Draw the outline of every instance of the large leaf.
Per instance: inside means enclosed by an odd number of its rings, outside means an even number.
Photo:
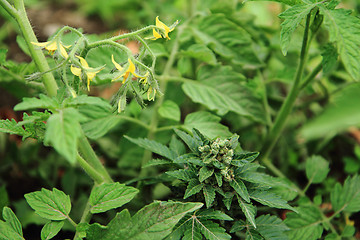
[[[111,240],[115,239],[120,240],[159,240],[166,237],[181,218],[187,213],[198,209],[202,207],[203,203],[191,203],[169,202],[160,202],[158,201],[146,206],[140,210],[133,216],[131,217],[129,212],[125,210],[117,214],[105,229],[100,227],[97,225],[92,225],[87,232],[87,240],[96,240],[100,239],[105,240]]]
[[[317,4],[318,3],[315,3],[311,4],[299,4],[292,7],[288,9],[279,15],[280,18],[284,19],[283,23],[280,25],[282,26],[280,35],[281,47],[283,54],[286,55],[290,43],[291,37],[293,33],[294,32],[301,22],[307,15]]]
[[[30,207],[34,209],[37,214],[44,218],[51,220],[62,220],[67,219],[71,209],[71,204],[70,197],[63,192],[55,188],[51,191],[43,188],[43,190],[30,193],[24,195],[26,200],[30,206]]]
[[[332,192],[331,193],[331,202],[334,210],[337,211],[341,211],[341,210],[349,212],[356,212],[360,210],[360,176],[356,175],[352,177],[349,176],[345,181],[342,187],[340,183],[336,184]]]
[[[17,104],[14,108],[14,110],[17,111],[32,109],[38,108],[47,109],[55,109],[59,107],[60,106],[58,102],[55,98],[51,98],[45,95],[41,94],[40,94],[39,98],[24,98],[22,103]]]
[[[45,137],[44,142],[47,144],[51,144],[56,150],[60,154],[68,160],[72,164],[76,163],[77,147],[77,139],[82,135],[81,127],[79,121],[83,118],[75,109],[71,108],[67,108],[62,110],[61,110],[56,113],[52,114],[47,123]]]
[[[200,103],[206,106],[211,110],[216,110],[218,114],[223,115],[230,111],[231,111],[244,116],[250,117],[255,120],[261,122],[265,122],[264,110],[261,101],[257,98],[252,89],[246,86],[244,82],[244,76],[235,72],[229,67],[218,67],[214,68],[210,66],[204,66],[199,69],[197,76],[198,80],[196,81],[188,81],[183,84],[182,88],[187,95],[196,103]]]
[[[306,175],[310,182],[315,183],[321,183],[326,177],[330,170],[329,168],[329,164],[325,159],[320,156],[311,156],[313,157],[307,159],[306,162]]]
[[[249,203],[250,201],[250,197],[246,187],[244,183],[239,179],[232,179],[234,180],[230,181],[230,185],[239,195],[241,197],[247,202]]]
[[[165,157],[171,160],[175,160],[177,156],[176,152],[175,152],[171,150],[166,146],[162,144],[152,140],[147,139],[143,139],[139,138],[138,139],[132,138],[128,136],[125,136],[128,140],[136,144],[141,147],[151,151],[155,153]]]
[[[237,197],[238,202],[240,207],[241,207],[242,212],[245,214],[246,218],[255,229],[256,227],[255,219],[256,211],[256,207],[251,204],[246,203],[239,197]]]
[[[256,190],[250,193],[250,198],[262,204],[273,208],[286,209],[292,210],[296,212],[296,210],[289,205],[288,206],[287,202],[275,194],[269,191],[270,190],[264,191]]]
[[[215,55],[209,48],[202,44],[193,44],[185,51],[181,51],[180,54],[183,55],[200,60],[201,61],[207,63],[211,65],[216,65],[217,61]]]
[[[203,189],[203,193],[205,200],[207,209],[208,208],[213,204],[213,203],[215,199],[216,193],[215,194],[215,190],[212,186],[208,185],[204,185]]]
[[[337,48],[345,68],[352,77],[356,80],[360,80],[360,19],[354,16],[350,15],[351,11],[343,9],[330,10],[320,4],[320,10],[324,17],[324,23],[328,30],[330,35],[330,41],[336,42]]]
[[[231,134],[227,127],[221,124],[220,123],[221,118],[217,116],[207,112],[201,111],[197,111],[199,112],[192,113],[187,115],[184,122],[183,128],[190,132],[194,128],[198,129],[200,132],[204,133],[205,136],[211,139],[213,139],[217,137],[227,137],[231,136]]]
[[[360,108],[357,106],[360,106],[360,83],[356,83],[348,86],[342,89],[334,95],[333,101],[329,104],[321,114],[311,121],[304,125],[300,132],[301,136],[308,140],[330,136],[345,130],[352,126],[356,126],[360,125]]]
[[[309,206],[296,208],[299,213],[288,213],[286,218],[284,222],[290,229],[288,235],[291,240],[301,240],[305,239],[310,240],[315,240],[320,238],[323,232],[323,228],[320,223],[321,223],[322,219],[321,213],[319,211],[316,207]]]
[[[165,100],[167,101],[164,101],[158,110],[158,113],[164,118],[170,119],[176,121],[180,121],[180,109],[178,105],[174,102],[170,100]]]
[[[99,213],[107,211],[116,208],[120,207],[128,202],[132,200],[139,191],[138,189],[118,183],[104,183],[97,186],[91,192],[89,200],[91,205],[90,212],[93,213]]]

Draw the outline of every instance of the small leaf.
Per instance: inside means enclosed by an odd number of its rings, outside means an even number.
[[[197,180],[191,180],[188,185],[184,195],[184,199],[185,199],[201,191],[204,186],[205,185],[201,183]]]
[[[174,102],[170,100],[165,100],[158,110],[158,113],[164,118],[170,119],[179,122],[180,120],[180,109],[178,105]]]
[[[320,183],[324,181],[326,177],[330,170],[329,168],[329,164],[325,159],[320,156],[311,156],[313,157],[307,159],[306,162],[306,175],[310,182],[315,183]]]
[[[204,218],[208,220],[211,219],[216,220],[220,220],[231,221],[234,219],[229,216],[221,211],[212,209],[207,209],[199,211],[197,213],[198,218]]]
[[[206,207],[209,208],[213,203],[215,199],[216,193],[215,194],[215,190],[212,186],[208,185],[205,185],[203,188],[203,192],[206,204]]]
[[[245,214],[246,218],[255,229],[256,227],[255,219],[256,211],[256,207],[251,204],[248,204],[244,202],[243,201],[238,195],[237,197],[239,205],[240,206],[243,213]]]
[[[195,178],[196,178],[196,174],[191,170],[187,169],[181,169],[177,170],[171,171],[166,172],[166,174],[178,179],[182,180],[187,182]]]
[[[128,136],[125,136],[125,138],[141,147],[160,155],[165,157],[171,160],[175,160],[177,158],[177,154],[166,146],[153,140],[145,139],[137,138],[139,139],[132,138]]]
[[[238,193],[240,197],[244,199],[245,201],[249,203],[250,201],[250,196],[244,183],[239,179],[233,179],[233,180],[229,182],[230,186]]]
[[[291,37],[293,33],[299,25],[301,22],[308,14],[317,4],[318,3],[315,3],[311,4],[299,4],[292,7],[288,9],[279,15],[280,18],[284,19],[283,23],[281,25],[281,31],[280,35],[281,47],[283,55],[286,55],[290,43]]]
[[[290,229],[288,232],[288,235],[291,240],[301,240],[305,239],[310,240],[315,240],[321,237],[323,231],[323,227],[321,226],[322,218],[321,214],[316,207],[308,206],[303,206],[298,208],[297,209],[298,213],[291,212],[287,214],[287,217],[284,222]]]
[[[210,168],[203,166],[205,167],[202,167],[199,171],[199,181],[202,182],[206,180],[208,178],[212,176],[214,172],[214,168]]]
[[[282,220],[275,216],[272,216],[268,214],[267,215],[263,215],[256,218],[255,220],[257,228],[256,231],[257,231],[266,239],[289,240],[287,239],[289,239],[286,233],[289,229],[284,223]]]
[[[198,151],[198,147],[201,146],[202,142],[194,138],[188,134],[183,131],[176,129],[174,129],[175,133],[181,138],[190,149],[192,152],[197,153]]]
[[[37,214],[42,217],[51,220],[62,220],[67,219],[71,209],[71,204],[70,197],[63,192],[55,188],[51,191],[43,188],[41,189],[43,190],[30,193],[24,195],[26,200],[30,206],[30,207],[34,209]]]
[[[289,205],[288,205],[286,201],[280,198],[280,197],[273,193],[268,190],[266,191],[254,190],[256,191],[251,192],[250,197],[251,198],[260,203],[267,206],[275,208],[284,209],[288,209],[296,212],[296,209],[293,208]]]
[[[7,120],[0,120],[0,132],[1,132],[23,136],[29,135],[30,134],[26,131],[25,131],[23,127],[19,125],[18,124],[14,119],[8,120],[10,119],[5,119]]]
[[[223,178],[221,174],[219,172],[215,172],[215,176],[218,186],[221,187],[223,183],[222,177]]]
[[[203,62],[207,63],[211,65],[216,65],[217,61],[215,56],[213,52],[207,47],[203,44],[192,44],[187,50],[179,52],[181,53],[179,54],[186,56],[197,59]]]
[[[143,168],[155,166],[165,165],[172,164],[172,161],[163,159],[152,159],[150,160],[145,164],[141,167]]]
[[[178,156],[180,156],[186,153],[186,149],[184,143],[177,138],[176,135],[172,135],[171,140],[169,146],[172,151],[176,152]]]
[[[86,95],[81,95],[74,98],[70,98],[66,99],[65,105],[68,106],[73,107],[71,106],[86,105],[92,105],[100,107],[104,109],[111,110],[112,108],[112,106],[105,100],[99,97],[95,97]]]
[[[82,124],[81,125],[84,132],[86,136],[92,139],[98,139],[102,137],[106,134],[113,128],[118,125],[121,121],[121,120],[122,119],[115,115],[111,114],[112,115],[107,115],[101,118],[93,119],[95,120],[88,121]]]
[[[60,105],[55,98],[51,98],[45,95],[41,94],[40,93],[39,98],[24,98],[22,102],[16,105],[14,108],[15,111],[21,111],[31,109],[41,108],[44,109],[55,109],[60,107]]]
[[[333,206],[334,211],[342,210],[348,212],[356,212],[360,210],[360,176],[356,175],[352,177],[349,176],[345,181],[342,187],[340,183],[336,184],[330,196],[332,206]]]
[[[64,221],[51,221],[47,223],[46,223],[42,229],[41,232],[41,240],[47,240],[51,239],[57,235],[58,233],[62,228],[64,224]]]
[[[90,212],[94,214],[94,213],[98,213],[105,212],[111,209],[118,208],[132,200],[139,191],[138,189],[132,187],[126,186],[117,182],[118,183],[104,183],[95,187],[91,192],[89,200],[91,205]]]
[[[82,135],[81,127],[79,123],[82,117],[75,109],[71,108],[61,110],[57,113],[52,114],[47,123],[44,142],[47,144],[51,144],[59,154],[60,154],[64,157],[72,164],[76,163],[77,147],[77,139]]]
[[[2,215],[7,224],[9,224],[13,230],[14,230],[21,236],[23,236],[22,227],[20,222],[14,213],[10,208],[4,206]]]

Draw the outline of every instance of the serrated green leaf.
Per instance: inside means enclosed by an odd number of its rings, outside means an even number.
[[[223,199],[223,202],[227,209],[230,210],[233,198],[235,194],[233,193],[227,192],[229,193],[225,193],[225,195]]]
[[[281,3],[288,4],[286,5],[292,6],[298,4],[300,4],[304,1],[300,0],[267,0],[270,1]],[[265,1],[263,0],[245,0],[248,1]]]
[[[283,23],[281,25],[281,30],[280,37],[282,53],[286,56],[287,52],[293,32],[294,32],[301,22],[308,14],[317,4],[318,3],[314,3],[312,4],[299,4],[292,7],[288,9],[279,15],[280,18],[284,19]]]
[[[358,126],[360,123],[360,109],[356,106],[360,106],[360,83],[354,83],[347,86],[340,90],[334,95],[330,104],[326,106],[324,111],[314,119],[305,124],[302,128],[300,132],[301,136],[307,140],[315,139],[333,135],[346,130],[352,126]]]
[[[206,180],[208,178],[212,176],[214,172],[214,168],[209,168],[205,166],[203,167],[199,170],[199,181],[202,182]]]
[[[320,156],[312,156],[306,160],[306,175],[310,182],[315,183],[320,183],[324,181],[325,179],[330,170],[329,168],[329,164],[325,159]]]
[[[187,182],[197,177],[195,173],[191,170],[187,169],[180,169],[178,170],[170,171],[166,172],[166,174],[178,179],[182,180]]]
[[[239,220],[235,222],[232,227],[230,231],[230,233],[238,232],[244,230],[247,226],[248,228],[248,224],[246,224],[246,222],[242,220]]]
[[[55,188],[54,187],[52,191],[42,188],[41,191],[32,192],[24,195],[25,199],[32,209],[34,209],[37,214],[42,217],[51,220],[62,220],[67,219],[71,209],[71,204],[70,197],[63,192]]]
[[[211,65],[215,65],[218,63],[214,54],[208,47],[203,44],[192,44],[187,50],[183,51],[180,52],[180,54],[185,56],[197,59],[203,62],[207,63]]]
[[[191,180],[188,185],[184,195],[184,199],[185,199],[201,191],[204,186],[205,185],[201,183],[196,179],[192,180]]]
[[[296,212],[296,209],[287,204],[287,202],[275,194],[269,191],[262,191],[256,190],[250,193],[250,198],[264,205],[275,208],[284,209],[288,209]]]
[[[41,108],[44,109],[56,109],[60,107],[60,105],[56,99],[55,98],[51,98],[45,95],[41,94],[40,93],[39,98],[24,98],[22,102],[16,105],[14,108],[15,111],[21,111],[31,109]]]
[[[128,136],[125,136],[128,140],[140,146],[141,147],[151,151],[155,153],[165,157],[171,160],[175,160],[177,156],[177,154],[166,146],[153,140],[145,139],[137,138],[139,139],[132,138]]]
[[[24,238],[17,232],[6,222],[4,222],[0,220],[0,239],[3,240],[24,240]]]
[[[83,130],[86,136],[92,139],[97,139],[104,136],[106,134],[113,128],[118,125],[121,121],[121,120],[122,119],[115,115],[108,115],[101,118],[95,119],[81,124]]]
[[[118,208],[132,200],[139,191],[138,189],[118,183],[104,183],[95,187],[92,191],[90,195],[89,201],[91,205],[90,212],[94,214],[94,213],[98,213],[105,212],[111,209]]]
[[[245,240],[263,240],[263,237],[256,231],[252,229],[249,230],[249,228],[246,232],[246,236]]]
[[[340,183],[336,184],[330,196],[331,200],[331,203],[335,212],[341,210],[349,212],[356,212],[360,210],[360,176],[356,175],[352,177],[349,176],[345,181],[342,187]]]
[[[229,67],[220,66],[215,68],[210,66],[202,66],[199,70],[197,76],[198,81],[187,81],[181,86],[186,95],[191,98],[194,102],[203,104],[211,110],[216,110],[218,114],[223,115],[230,111],[234,112],[240,115],[246,116],[260,122],[265,122],[265,118],[263,106],[260,99],[252,92],[254,91],[245,85],[244,76],[234,71]]]
[[[255,229],[256,227],[255,219],[256,211],[256,207],[251,204],[246,203],[238,196],[237,195],[237,199],[240,207],[243,213],[245,214],[246,218]]]
[[[10,120],[8,119],[4,120],[0,120],[0,132],[1,132],[23,136],[29,135],[29,133],[20,125],[13,119]]]
[[[146,206],[140,210],[133,216],[131,217],[128,211],[124,210],[116,215],[115,217],[108,225],[105,229],[99,226],[91,226],[88,231],[92,234],[86,236],[88,240],[96,240],[100,239],[105,240],[111,240],[115,239],[120,240],[156,240],[165,238],[181,218],[187,213],[192,212],[202,207],[203,203],[191,203],[169,202],[161,202],[157,201]]]
[[[290,229],[288,232],[288,235],[291,240],[301,240],[305,239],[310,240],[315,240],[320,238],[324,229],[321,225],[322,219],[321,214],[316,207],[308,206],[303,206],[298,208],[297,209],[298,213],[291,212],[287,214],[287,217],[284,222]]]
[[[143,168],[155,166],[165,165],[172,164],[173,162],[169,160],[163,159],[152,159],[150,160],[145,164],[141,167]]]
[[[198,147],[201,146],[202,142],[194,138],[188,134],[183,131],[176,129],[174,129],[175,133],[181,138],[190,149],[192,152],[197,153],[198,151]]]
[[[170,100],[165,100],[158,110],[159,115],[163,117],[164,118],[170,119],[179,122],[180,120],[180,109],[178,105],[174,102]]]
[[[256,231],[257,231],[267,240],[273,239],[280,240],[287,240],[289,239],[286,233],[289,229],[284,223],[282,220],[275,216],[272,216],[268,214],[267,215],[263,215],[256,218],[255,220],[257,228]]]
[[[62,228],[64,224],[64,221],[51,221],[47,223],[46,223],[42,229],[41,232],[41,240],[47,240],[51,239],[57,235],[58,233]]]
[[[207,208],[211,207],[211,206],[213,203],[215,199],[216,193],[215,194],[215,190],[212,186],[208,185],[204,185],[203,189],[201,190],[203,190],[203,194],[205,199],[206,205]]]
[[[221,211],[212,209],[205,209],[197,212],[196,214],[198,218],[204,218],[208,220],[212,219],[213,220],[220,220],[231,221],[234,219],[229,216]]]
[[[81,95],[74,98],[69,98],[65,100],[65,105],[68,106],[73,107],[71,106],[86,105],[92,105],[100,107],[106,109],[110,111],[112,108],[112,106],[105,100],[99,97],[95,97],[86,95]]]
[[[217,172],[215,172],[215,176],[218,186],[221,187],[223,183],[223,179],[222,181],[223,175],[222,177],[221,173]]]
[[[184,123],[183,128],[187,130],[188,131],[192,131],[193,128],[195,128],[201,132],[207,137],[211,139],[213,139],[217,137],[227,137],[231,136],[231,134],[226,126],[220,124],[221,118],[217,116],[207,112],[201,111],[197,111],[199,112],[192,113],[187,115],[184,121]]]
[[[250,201],[250,196],[244,183],[239,179],[231,179],[233,180],[229,182],[230,186],[238,193],[240,197],[244,199],[245,201],[249,203]]]
[[[66,158],[72,165],[76,162],[77,148],[77,139],[81,136],[82,132],[79,122],[82,118],[82,117],[75,109],[71,108],[67,108],[62,110],[61,110],[56,113],[52,114],[48,121],[46,126],[46,130],[44,142],[47,144],[51,144],[59,154]]]
[[[219,226],[219,224],[213,222],[208,220],[204,220],[200,221],[201,220],[197,218],[196,221],[201,232],[205,237],[206,239],[213,240],[224,240],[231,239],[231,236],[225,232],[225,229]]]
[[[23,236],[22,227],[20,222],[12,210],[8,207],[4,207],[3,210],[2,214],[3,218],[6,222],[19,236]]]
[[[328,74],[334,69],[337,62],[338,56],[337,50],[332,44],[328,44],[324,46],[322,50],[322,54],[321,54],[323,58],[322,60],[323,72],[324,74]]]
[[[172,151],[176,152],[178,156],[180,156],[186,153],[186,149],[184,143],[177,138],[176,135],[172,135],[169,146]]]
[[[337,48],[345,68],[350,75],[351,75],[353,79],[358,80],[360,79],[360,19],[354,16],[350,15],[351,11],[343,9],[338,9],[330,10],[320,4],[320,11],[324,16],[324,24],[328,30],[330,35],[330,42],[336,42]]]

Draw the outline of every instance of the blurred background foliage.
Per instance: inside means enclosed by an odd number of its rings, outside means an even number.
[[[155,133],[157,141],[167,144],[174,132],[165,126],[178,124],[197,111],[209,111],[222,125],[221,135],[229,136],[230,132],[239,134],[242,147],[250,151],[259,151],[269,121],[262,112],[268,111],[274,116],[283,102],[296,69],[301,41],[302,31],[296,31],[286,57],[280,52],[279,31],[281,22],[277,15],[287,8],[283,4],[257,1],[244,3],[236,0],[217,1],[211,0],[194,1],[176,0],[105,0],[26,0],[30,20],[40,41],[45,41],[59,28],[64,25],[80,28],[90,35],[97,34],[99,38],[133,30],[154,23],[156,16],[161,16],[161,20],[166,23],[186,21],[193,11],[198,11],[200,16],[207,13],[220,14],[219,21],[229,20],[238,25],[251,39],[253,43],[245,48],[236,50],[241,58],[230,60],[218,52],[200,48],[201,36],[194,37],[194,33],[184,34],[180,40],[180,51],[174,68],[170,70],[170,75],[204,79],[209,78],[212,70],[227,75],[226,69],[217,70],[215,66],[229,66],[243,77],[246,89],[251,89],[253,101],[242,103],[251,105],[251,119],[231,111],[222,113],[188,97],[185,87],[176,82],[170,82],[164,96],[166,104],[179,106],[180,119],[174,119],[159,112],[159,126],[165,128]],[[308,190],[312,196],[328,193],[337,181],[345,179],[348,174],[358,173],[360,168],[360,114],[359,87],[346,88],[353,81],[342,65],[338,63],[326,76],[317,79],[315,83],[308,86],[299,98],[288,124],[271,156],[280,170],[301,186],[305,184],[304,159],[313,154],[323,155],[330,162],[331,176],[318,187],[312,187]],[[74,219],[79,219],[92,184],[90,178],[80,169],[72,167],[51,149],[31,139],[22,142],[19,137],[0,133],[0,209],[11,203],[24,227],[27,236],[45,222],[33,212],[24,200],[23,194],[41,189],[59,187],[73,199]],[[0,8],[0,115],[2,119],[11,118],[21,121],[22,113],[11,110],[22,98],[31,96],[42,91],[40,83],[26,81],[25,77],[37,70],[26,52],[26,47],[15,24],[4,11]],[[105,135],[94,136],[92,143],[98,155],[105,163],[114,179],[123,183],[132,184],[139,180],[144,151],[120,136],[146,137],[147,133],[141,126],[123,119],[117,119],[111,122],[113,128]],[[151,168],[148,172],[146,198],[133,200],[128,208],[135,211],[154,199],[167,199],[171,190],[154,177],[161,169]],[[143,111],[130,96],[125,114],[148,124],[155,103],[150,103]],[[156,42],[150,44],[157,57],[157,72],[161,74],[174,42],[162,40],[161,44]],[[328,37],[326,32],[321,30],[310,48],[308,74],[321,60],[321,51],[319,47]],[[117,88],[106,85],[92,88],[91,94],[108,99],[116,92]],[[342,0],[341,7],[354,10],[354,15],[360,14],[360,3],[356,0]],[[95,221],[105,224],[116,212],[110,211],[105,214],[95,215]],[[130,40],[127,44],[136,54],[140,44]],[[269,108],[264,110],[263,100],[268,100]],[[172,39],[176,38],[177,30],[170,34]],[[345,87],[346,93],[335,94]],[[345,121],[343,116],[353,116]],[[210,26],[203,26],[205,32]],[[266,85],[266,93],[261,89]],[[201,19],[198,25],[201,30]]]

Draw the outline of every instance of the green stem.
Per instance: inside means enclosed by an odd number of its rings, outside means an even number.
[[[307,60],[308,44],[309,28],[310,22],[311,12],[307,15],[302,47],[300,57],[300,62],[298,66],[293,85],[281,108],[279,113],[276,118],[274,124],[265,139],[264,144],[260,152],[260,160],[264,161],[268,156],[276,143],[283,129],[287,119],[292,109],[296,99],[301,89],[301,85],[300,85],[305,66]]]
[[[16,14],[12,15],[17,21],[31,55],[36,65],[40,72],[47,72],[50,68],[48,64],[44,55],[40,49],[36,49],[32,42],[38,42],[36,37],[31,26],[25,10],[24,4],[23,0],[15,0],[14,3],[17,10]],[[56,81],[51,73],[46,73],[43,77],[43,82],[49,96],[56,96],[58,87]]]
[[[79,164],[85,171],[95,182],[100,184],[101,183],[105,181],[104,177],[92,166],[86,161],[78,154],[77,157],[77,161]]]
[[[301,85],[300,89],[302,90],[304,88],[315,79],[316,75],[321,71],[323,67],[322,63],[319,63],[315,68],[306,78]]]
[[[15,18],[14,16],[17,15],[17,11],[16,10],[10,3],[5,0],[0,0],[0,4],[9,14]]]
[[[85,136],[83,136],[79,138],[78,145],[79,151],[84,157],[87,161],[89,165],[96,169],[98,173],[102,175],[102,179],[107,182],[113,182],[109,174],[98,158],[90,144],[88,140]]]

